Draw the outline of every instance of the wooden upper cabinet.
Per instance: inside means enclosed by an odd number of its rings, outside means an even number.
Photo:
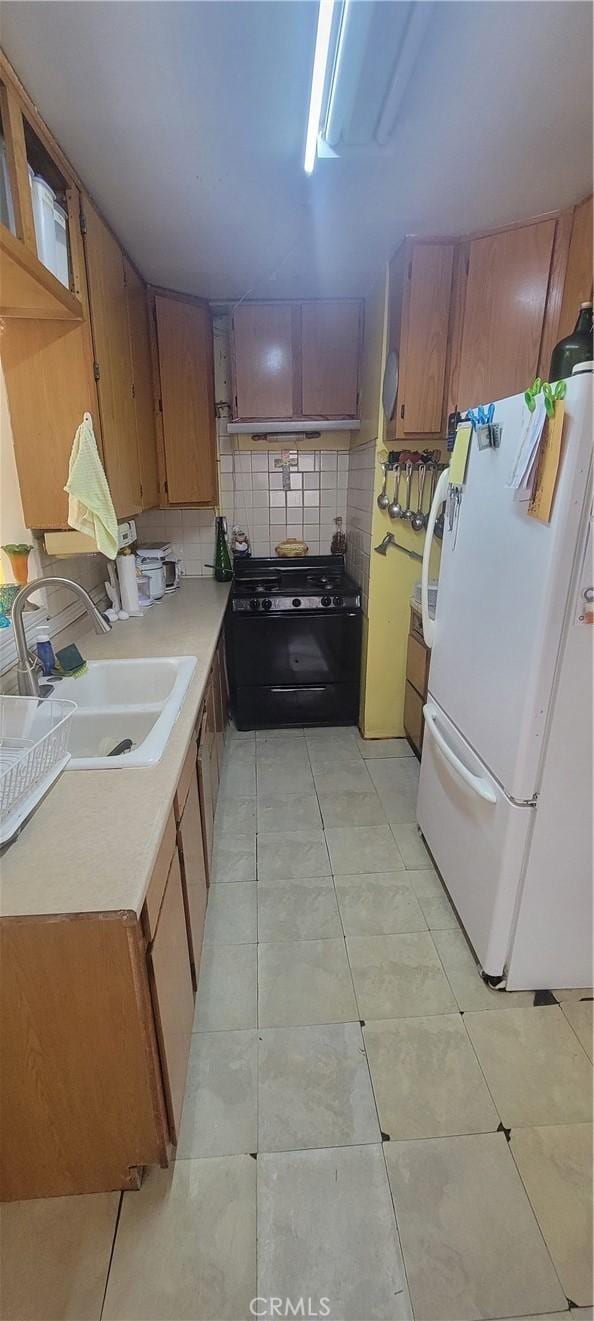
[[[593,257],[592,244],[593,222],[593,200],[591,196],[576,206],[573,212],[570,242],[564,283],[563,298],[555,342],[569,334],[574,328],[579,312],[580,304],[592,298],[593,282]]]
[[[301,311],[302,412],[304,416],[349,418],[358,416],[358,379],[361,333],[361,303],[357,300],[322,300],[302,303]]]
[[[303,302],[243,303],[234,310],[232,321],[234,395],[234,415],[243,420],[273,421],[306,418],[335,419],[356,417],[358,410],[358,380],[362,325],[362,303],[358,300],[315,300]]]
[[[291,419],[296,413],[295,385],[297,335],[295,309],[291,303],[244,303],[235,308],[232,319],[235,408],[236,416],[243,419]]]
[[[554,240],[557,220],[551,219],[473,239],[469,246],[469,263],[464,312],[457,406],[460,410],[499,399],[525,390],[535,377],[538,367]]]
[[[209,303],[194,298],[158,293],[154,299],[156,330],[156,350],[162,417],[162,453],[164,493],[168,504],[217,504],[216,438],[212,330]]]
[[[389,350],[397,353],[399,374],[397,397],[392,417],[387,428],[387,439],[391,441],[409,437],[440,438],[444,419],[444,392],[454,251],[454,243],[448,242],[406,240],[390,263],[389,284]]]
[[[85,199],[83,206],[86,225],[85,244],[93,340],[103,441],[104,463],[116,513],[121,517],[136,514],[142,509],[133,390],[133,377],[123,253],[115,239],[89,201]]]
[[[124,257],[124,268],[133,377],[133,387],[141,501],[143,509],[151,508],[158,504],[159,497],[155,422],[148,315],[147,293],[145,285],[130,262]]]

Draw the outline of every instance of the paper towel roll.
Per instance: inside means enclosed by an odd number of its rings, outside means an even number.
[[[122,609],[132,616],[139,616],[143,614],[139,601],[136,571],[136,560],[133,554],[127,555],[118,555],[116,560],[120,587]]]

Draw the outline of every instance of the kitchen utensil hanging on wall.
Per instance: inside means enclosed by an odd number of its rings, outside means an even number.
[[[406,463],[406,503],[401,515],[402,518],[410,520],[412,516],[411,503],[411,485],[412,479],[413,465],[410,461]]]
[[[381,466],[384,472],[384,480],[382,489],[377,498],[377,505],[380,510],[386,510],[390,502],[387,492],[388,463],[382,463]]]
[[[401,468],[398,462],[395,469],[395,479],[393,499],[388,506],[388,514],[390,518],[394,520],[400,518],[402,514],[402,508],[399,503],[400,483]]]
[[[418,499],[417,510],[413,513],[410,521],[412,530],[416,532],[421,531],[425,526],[425,516],[423,512],[423,504],[426,470],[426,464],[422,461],[418,466]]]

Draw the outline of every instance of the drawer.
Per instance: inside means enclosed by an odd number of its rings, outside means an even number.
[[[424,722],[423,712],[424,700],[412,686],[409,682],[406,682],[405,689],[404,709],[403,720],[405,731],[412,745],[420,756],[422,747]]]
[[[145,936],[150,943],[155,936],[162,902],[166,884],[177,842],[176,837],[176,823],[173,811],[171,811],[165,829],[145,899],[142,915],[142,923]]]
[[[406,679],[417,691],[423,699],[426,696],[429,664],[429,652],[423,643],[419,642],[416,636],[409,634],[407,652]]]

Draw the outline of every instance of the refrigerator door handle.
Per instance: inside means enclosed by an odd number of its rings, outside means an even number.
[[[427,648],[432,648],[434,637],[434,620],[430,618],[428,602],[429,564],[434,535],[434,531],[439,509],[446,497],[449,478],[449,469],[445,468],[440,475],[435,491],[429,515],[423,551],[421,577],[421,603],[423,636]]]
[[[487,780],[472,773],[455,753],[438,727],[435,708],[428,703],[424,707],[424,715],[427,727],[445,759],[463,782],[478,796],[488,803],[493,804],[497,802],[496,794]]]

